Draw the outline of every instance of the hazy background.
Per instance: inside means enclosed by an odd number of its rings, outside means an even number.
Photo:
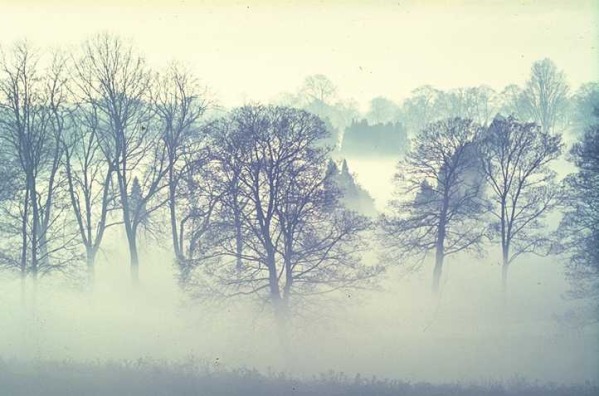
[[[141,243],[141,288],[131,293],[123,231],[113,228],[107,236],[97,266],[97,289],[91,297],[58,279],[40,282],[38,314],[34,319],[19,311],[19,281],[6,276],[0,287],[0,356],[53,359],[186,359],[192,355],[213,365],[269,367],[309,374],[330,369],[404,379],[438,381],[511,379],[518,376],[545,381],[599,381],[599,332],[597,327],[581,327],[563,317],[582,303],[563,298],[568,289],[561,259],[524,256],[511,267],[509,292],[505,301],[501,295],[499,252],[490,248],[486,258],[476,259],[458,255],[447,260],[440,301],[430,296],[430,262],[419,273],[407,274],[391,265],[377,290],[355,291],[344,301],[314,301],[293,335],[294,363],[285,362],[279,355],[268,311],[243,302],[201,302],[190,300],[178,291],[168,244]],[[523,84],[533,61],[548,56],[564,71],[572,88],[599,76],[599,3],[592,1],[485,2],[427,2],[426,6],[407,1],[339,2],[201,2],[131,1],[123,3],[0,1],[0,43],[3,47],[22,37],[43,48],[77,46],[85,38],[100,31],[110,31],[131,39],[152,64],[160,66],[174,59],[189,65],[209,88],[216,103],[229,108],[250,101],[272,101],[285,91],[296,91],[308,74],[325,73],[339,88],[339,97],[356,99],[364,110],[370,98],[381,95],[399,101],[423,83],[443,89],[486,84],[499,91],[509,83]],[[383,161],[350,159],[350,169],[374,198],[381,211],[391,195],[391,178],[396,158]],[[29,323],[27,335],[22,332],[22,323]]]
[[[593,0],[555,1],[426,1],[228,1],[104,1],[101,5],[94,1],[11,1],[1,0],[0,35],[4,44],[25,37],[42,46],[78,45],[82,38],[106,30],[131,38],[152,64],[163,65],[174,59],[189,64],[226,106],[242,105],[246,100],[269,101],[284,91],[293,91],[299,87],[306,76],[317,73],[327,75],[339,88],[339,96],[354,98],[364,106],[373,96],[386,96],[396,101],[404,98],[416,87],[427,84],[443,89],[484,84],[498,90],[511,83],[523,84],[533,61],[549,56],[564,71],[573,87],[596,78],[599,73],[598,41],[599,33],[598,19],[599,5]]]

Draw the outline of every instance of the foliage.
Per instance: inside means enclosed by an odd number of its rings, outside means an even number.
[[[576,173],[570,175],[566,181],[568,192],[567,208],[560,226],[560,231],[563,237],[563,244],[569,255],[568,275],[573,284],[572,294],[577,297],[590,298],[594,305],[591,320],[596,322],[599,312],[599,306],[597,302],[599,295],[599,243],[599,125],[596,124],[588,128],[582,139],[571,149],[570,155],[572,160],[578,169]]]

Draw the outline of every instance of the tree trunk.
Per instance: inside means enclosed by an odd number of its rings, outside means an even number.
[[[30,268],[32,276],[34,283],[37,277],[38,269],[38,254],[39,240],[38,242],[40,220],[39,215],[39,211],[36,192],[35,181],[32,176],[30,176],[29,197],[31,201],[32,209],[32,220],[31,243],[31,261]]]
[[[137,247],[135,231],[131,231],[128,235],[128,240],[130,256],[130,268],[131,280],[134,286],[135,285],[139,284],[139,262],[138,251]]]
[[[432,289],[433,293],[438,294],[440,287],[440,283],[442,272],[443,263],[445,254],[444,249],[444,245],[446,233],[446,220],[447,214],[448,200],[446,197],[440,216],[438,229],[437,236],[435,258],[435,266],[433,272],[433,278]]]
[[[34,318],[35,318],[37,311],[37,303],[38,295],[37,297],[38,289],[38,276],[37,272],[33,272],[35,273],[32,273],[31,282],[31,311]]]
[[[294,281],[292,265],[291,259],[292,257],[292,248],[291,241],[290,232],[285,233],[285,247],[283,259],[283,262],[285,270],[285,283],[283,289],[283,296],[286,302],[288,302],[290,297],[291,291]]]
[[[89,291],[93,291],[95,280],[95,260],[97,251],[95,251],[92,247],[88,247],[86,250],[87,277],[87,287]]]
[[[433,277],[432,290],[435,294],[439,292],[440,286],[440,282],[442,274],[442,269],[444,258],[443,248],[437,247],[435,264],[433,272]]]
[[[274,247],[270,246],[267,249],[267,264],[269,271],[269,282],[270,298],[273,305],[273,311],[279,335],[282,341],[286,336],[285,324],[287,320],[287,308],[284,300],[282,297],[277,275],[277,272]]]
[[[169,170],[169,207],[172,239],[174,252],[178,265],[182,258],[182,254],[181,247],[179,244],[178,227],[176,213],[176,188],[173,171],[173,166],[171,162]]]
[[[278,312],[277,309],[279,307],[278,302],[281,298],[280,288],[278,282],[274,248],[270,247],[267,250],[267,265],[269,272],[269,287],[270,293],[275,309],[275,313]]]
[[[271,294],[272,301],[274,314],[279,329],[285,329],[287,321],[288,316],[288,312],[286,300],[280,295]]]
[[[274,313],[274,317],[276,325],[276,330],[279,341],[280,350],[287,370],[291,370],[293,368],[291,365],[293,361],[291,354],[290,340],[289,333],[290,328],[289,323],[290,317],[288,304],[288,300],[280,295],[271,295]]]
[[[28,240],[28,231],[27,226],[29,218],[29,188],[26,188],[23,213],[21,220],[21,239],[22,237],[21,246],[20,268],[21,282],[21,298],[24,308],[26,303],[26,286],[27,264]],[[27,182],[27,187],[29,186],[29,182]]]
[[[241,231],[241,221],[237,212],[235,215],[235,221],[236,243],[236,267],[237,271],[241,271],[243,268],[242,253],[243,255],[243,239]]]
[[[233,199],[233,205],[234,225],[235,229],[236,249],[236,269],[240,272],[243,268],[243,263],[242,259],[243,249],[242,221],[241,216],[241,210],[239,200],[239,194],[238,179],[235,175],[234,179],[232,191]]]
[[[126,164],[123,160],[122,170],[117,172],[117,176],[122,208],[123,219],[130,255],[130,274],[133,286],[139,284],[139,262],[136,237],[137,225],[133,222],[134,219],[131,213],[131,209],[128,195],[126,173],[125,174]]]
[[[38,239],[39,243],[38,245],[39,247],[41,257],[39,259],[39,266],[43,268],[49,268],[50,264],[48,249],[47,240],[46,236],[47,230],[44,226],[40,230],[40,235]]]
[[[507,292],[508,282],[509,257],[509,244],[508,246],[507,241],[503,244],[502,249],[502,292],[505,296]]]
[[[509,264],[505,262],[504,262],[502,266],[502,291],[505,297],[506,293],[507,295],[508,279],[508,274]]]
[[[23,270],[20,274],[20,294],[22,309],[25,310],[27,306],[26,284],[26,274]]]

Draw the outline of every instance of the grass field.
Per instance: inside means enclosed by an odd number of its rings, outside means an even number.
[[[0,363],[0,395],[53,396],[83,395],[114,396],[160,395],[237,396],[283,396],[287,395],[304,396],[378,395],[435,396],[455,395],[474,396],[594,396],[599,395],[599,387],[595,384],[568,385],[535,383],[517,378],[506,383],[488,383],[470,384],[465,383],[445,384],[413,383],[405,381],[346,376],[342,373],[330,372],[309,378],[297,378],[273,371],[266,373],[245,369],[231,370],[211,367],[197,362],[171,363],[141,360],[135,361],[77,363],[66,361],[27,362],[3,359]]]

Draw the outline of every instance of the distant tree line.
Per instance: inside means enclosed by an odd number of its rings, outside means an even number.
[[[399,198],[391,202],[391,211],[380,222],[389,261],[403,265],[416,265],[430,251],[436,255],[432,288],[438,289],[444,256],[461,251],[484,253],[483,241],[497,241],[500,248],[503,290],[507,289],[509,267],[524,253],[544,255],[560,252],[570,261],[568,276],[574,285],[572,295],[588,297],[597,295],[597,265],[591,257],[597,249],[591,240],[597,222],[593,214],[594,196],[592,161],[599,100],[599,82],[584,83],[573,93],[564,75],[550,59],[542,59],[532,65],[529,77],[523,86],[512,84],[498,92],[486,86],[460,88],[444,91],[428,85],[417,88],[401,103],[381,96],[371,99],[367,113],[360,114],[354,101],[338,99],[336,88],[328,90],[335,95],[320,99],[318,108],[310,98],[294,102],[299,106],[310,107],[330,123],[337,134],[341,154],[349,156],[389,156],[401,157],[395,182]],[[569,152],[569,158],[580,170],[560,183],[553,166],[564,152],[563,135],[579,140]],[[551,230],[545,220],[556,208],[564,211],[563,219],[557,230]],[[324,75],[311,78],[329,87],[335,87]],[[332,114],[343,114],[344,123],[336,123]]]
[[[280,102],[309,110],[323,119],[331,129],[341,151],[350,155],[374,155],[397,156],[402,152],[392,152],[391,148],[405,144],[405,136],[413,138],[428,124],[450,118],[470,119],[483,126],[488,126],[496,114],[511,115],[523,122],[536,122],[544,131],[570,133],[579,137],[593,123],[592,112],[599,98],[599,82],[590,82],[582,85],[573,93],[566,82],[566,77],[550,59],[543,59],[532,64],[529,78],[522,87],[512,83],[499,92],[486,85],[443,90],[427,85],[416,88],[401,102],[380,96],[371,99],[367,110],[361,113],[355,100],[339,98],[337,86],[324,75],[308,76],[296,94],[285,93],[279,98]],[[404,153],[409,148],[402,146]]]

